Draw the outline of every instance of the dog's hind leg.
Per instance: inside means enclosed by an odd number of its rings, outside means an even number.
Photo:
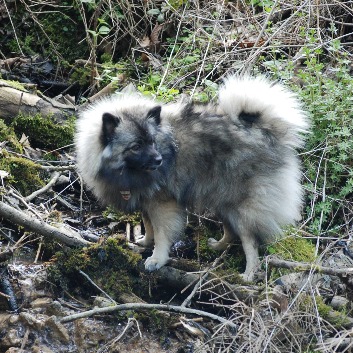
[[[237,234],[241,240],[246,259],[246,267],[245,271],[242,275],[243,279],[247,281],[252,281],[254,277],[255,272],[260,263],[259,259],[259,255],[258,246],[256,238],[252,232],[248,230],[244,229]]]
[[[146,259],[145,266],[146,270],[151,271],[157,270],[166,264],[169,259],[169,253],[172,243],[181,235],[184,230],[186,222],[186,210],[177,205],[176,200],[167,200],[169,201],[158,202],[154,202],[148,205],[147,213],[153,227],[154,239],[155,244],[152,256]]]
[[[213,250],[222,251],[226,249],[228,245],[232,244],[234,241],[234,235],[230,228],[225,224],[223,224],[224,234],[221,240],[217,241],[217,240],[213,238],[209,238],[208,241],[208,243],[209,247],[213,249]]]
[[[240,238],[245,255],[246,259],[246,267],[245,271],[242,275],[243,279],[247,281],[253,280],[254,274],[259,262],[258,244],[255,236],[248,227],[244,226],[237,222],[236,225],[234,221],[230,220],[231,221],[224,221],[223,224],[224,231],[224,235],[220,241],[216,241],[215,239],[211,238],[208,239],[208,243],[211,248],[215,250],[225,250],[229,244],[233,243],[235,238]]]
[[[153,246],[154,238],[154,233],[152,224],[148,215],[147,212],[143,212],[142,215],[143,222],[145,230],[145,236],[141,238],[136,240],[136,243],[141,246],[146,247],[151,247]]]

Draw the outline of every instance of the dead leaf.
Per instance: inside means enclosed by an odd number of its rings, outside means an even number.
[[[139,42],[140,46],[143,48],[145,48],[151,45],[152,44],[150,38],[147,36],[146,36],[140,41]]]
[[[164,25],[165,24],[157,24],[153,29],[150,36],[150,40],[153,45],[155,45],[159,43],[159,35]]]
[[[10,175],[7,171],[1,170],[0,171],[0,179],[4,179]]]
[[[25,148],[29,148],[31,147],[28,139],[28,138],[29,137],[24,134],[22,134],[21,139],[20,138],[19,143]]]

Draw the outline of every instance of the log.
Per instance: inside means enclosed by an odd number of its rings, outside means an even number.
[[[46,223],[42,220],[37,219],[28,215],[1,201],[0,202],[0,217],[3,217],[12,223],[22,226],[27,229],[34,232],[34,233],[42,235],[48,238],[57,240],[71,246],[77,246],[82,247],[91,244],[90,242],[84,239],[76,232],[67,230],[62,227],[60,229]]]
[[[27,115],[34,115],[39,113],[44,117],[51,116],[55,122],[62,122],[66,120],[68,116],[75,114],[75,109],[73,106],[60,103],[50,98],[43,96],[40,97],[25,90],[11,86],[7,81],[0,80],[0,117],[8,121],[20,114]]]

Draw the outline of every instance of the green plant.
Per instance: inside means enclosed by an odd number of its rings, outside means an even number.
[[[306,57],[305,66],[298,74],[304,88],[297,90],[301,97],[312,121],[312,132],[309,137],[303,157],[305,168],[305,184],[308,194],[308,201],[306,209],[306,217],[311,220],[308,224],[308,228],[312,233],[317,234],[321,232],[336,231],[343,227],[346,222],[345,215],[349,211],[353,193],[353,141],[351,137],[353,133],[352,114],[351,109],[352,103],[353,79],[349,71],[349,62],[345,56],[337,57],[337,64],[328,71],[323,71],[324,65],[322,61],[322,50],[318,49],[312,50],[304,47],[304,53]],[[339,47],[339,43],[334,41],[331,49],[334,54]]]
[[[255,7],[258,7],[265,10],[267,12],[271,11],[271,10],[274,5],[275,1],[273,0],[250,0],[250,4]]]
[[[293,90],[297,92],[303,103],[303,109],[307,112],[312,124],[311,132],[307,136],[305,148],[300,152],[304,167],[304,177],[303,181],[306,192],[306,206],[304,212],[307,229],[311,234],[343,234],[347,226],[347,215],[351,214],[351,202],[353,195],[353,141],[351,137],[353,133],[352,114],[351,110],[352,102],[353,78],[350,73],[350,62],[344,53],[339,40],[333,40],[325,53],[317,43],[317,35],[316,30],[312,29],[301,34],[308,44],[300,50],[304,58],[299,70],[283,56],[277,60],[269,60],[263,56],[262,63],[273,75],[290,85]]]

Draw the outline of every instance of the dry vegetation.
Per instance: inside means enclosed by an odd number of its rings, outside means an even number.
[[[172,100],[183,94],[192,95],[195,100],[203,102],[214,98],[219,83],[230,72],[261,74],[280,80],[298,92],[313,121],[313,130],[305,150],[300,151],[304,165],[303,182],[307,193],[302,224],[288,231],[289,246],[281,243],[269,247],[266,252],[277,255],[263,258],[264,273],[256,285],[235,285],[236,278],[222,267],[223,257],[209,270],[204,270],[205,261],[200,263],[202,279],[196,285],[190,280],[189,287],[195,289],[191,293],[178,288],[176,310],[189,317],[175,319],[179,324],[173,328],[178,339],[183,340],[187,331],[194,342],[190,352],[284,352],[351,352],[353,348],[352,279],[353,258],[351,247],[353,216],[352,66],[353,50],[353,1],[325,0],[286,0],[188,1],[184,0],[152,1],[35,1],[21,0],[16,3],[4,1],[0,4],[0,32],[3,38],[0,64],[2,78],[34,84],[51,97],[70,92],[76,105],[81,104],[94,95],[121,88],[131,82],[144,94],[155,95],[158,99]],[[44,257],[42,237],[48,235],[40,224],[66,221],[66,228],[59,228],[58,244],[70,244],[67,239],[82,239],[82,245],[94,240],[99,230],[91,228],[97,233],[83,240],[77,231],[88,226],[91,219],[97,218],[95,201],[81,189],[79,176],[74,173],[72,151],[66,142],[55,141],[48,145],[32,145],[20,133],[25,132],[30,141],[35,140],[26,130],[28,122],[12,117],[0,122],[0,217],[1,238],[6,245],[0,251],[1,268],[5,269],[13,253],[30,242],[37,251],[37,257]],[[216,315],[200,324],[198,333],[191,333],[189,318],[208,314]],[[17,218],[9,218],[7,205],[31,217],[25,225]],[[8,222],[27,227],[34,233],[25,233],[19,228],[15,238],[11,233],[15,227]],[[28,225],[34,217],[40,223],[36,229]],[[118,342],[113,340],[109,345],[111,353]],[[136,220],[128,218],[123,222],[133,225]],[[69,122],[65,131],[73,132]],[[191,308],[200,310],[190,316]],[[30,182],[22,183],[22,178],[30,178]],[[110,307],[109,312],[123,309]],[[178,352],[188,352],[184,346]],[[288,261],[281,264],[278,257]],[[52,247],[58,251],[62,245]],[[169,307],[157,307],[167,311]]]

